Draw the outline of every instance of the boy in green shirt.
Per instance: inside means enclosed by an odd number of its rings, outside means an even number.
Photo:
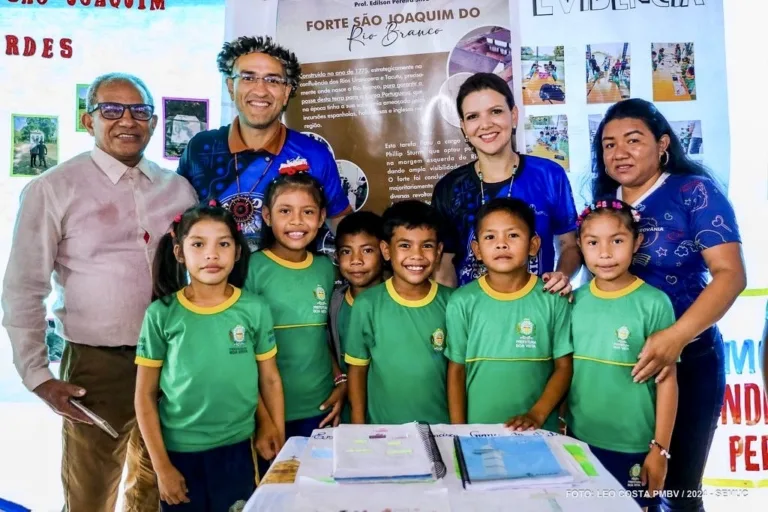
[[[432,207],[420,201],[410,200],[393,204],[383,215],[384,241],[380,242],[384,259],[391,262],[394,275],[391,279],[360,294],[355,300],[350,319],[345,359],[349,366],[348,385],[352,423],[399,424],[415,421],[434,423],[447,423],[449,418],[446,397],[446,362],[443,353],[446,342],[445,310],[451,290],[430,280],[442,253],[442,244],[438,240],[439,217]]]
[[[496,198],[482,206],[476,218],[477,239],[470,243],[478,260],[484,263],[488,271],[487,275],[462,287],[451,296],[446,313],[449,336],[446,351],[448,360],[448,394],[451,422],[455,424],[474,423],[504,423],[516,430],[530,430],[542,428],[557,432],[558,424],[556,409],[567,391],[572,375],[572,347],[570,339],[570,306],[566,298],[545,292],[542,281],[528,272],[528,257],[538,254],[540,239],[534,232],[534,213],[526,203],[518,199]]]
[[[364,291],[381,283],[383,278],[383,259],[379,245],[383,239],[382,220],[380,216],[372,212],[360,211],[349,215],[342,220],[336,230],[336,255],[340,272],[346,283],[334,291],[330,303],[330,311],[329,324],[333,349],[342,372],[347,373],[347,366],[344,360],[350,317],[355,298]],[[349,423],[351,418],[350,405],[346,403],[341,414],[341,423]]]

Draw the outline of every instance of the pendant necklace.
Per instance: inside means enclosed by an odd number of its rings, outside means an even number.
[[[229,202],[228,208],[231,213],[238,224],[246,224],[252,220],[257,210],[257,206],[251,195],[267,174],[276,157],[271,156],[268,164],[259,178],[250,189],[247,193],[241,193],[239,177],[241,172],[238,169],[237,154],[234,155],[236,175],[237,192],[233,199]]]
[[[518,162],[512,166],[512,174],[511,174],[509,187],[505,198],[511,198],[512,190],[513,183],[519,166],[520,160],[518,155]],[[486,200],[484,192],[483,172],[479,168],[479,161],[478,166],[477,174],[480,180],[481,190],[481,204],[485,206]]]

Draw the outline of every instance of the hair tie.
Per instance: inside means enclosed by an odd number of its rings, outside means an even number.
[[[182,219],[182,215],[180,214],[178,214],[174,217],[173,222],[179,224],[180,223]]]
[[[208,202],[208,206],[212,207],[216,207],[217,206],[217,202],[216,199],[212,199]]]

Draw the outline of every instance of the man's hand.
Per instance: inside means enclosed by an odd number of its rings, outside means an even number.
[[[70,398],[80,398],[86,395],[86,390],[70,383],[57,379],[51,379],[38,386],[32,391],[58,414],[72,421],[87,424],[94,424],[85,414],[70,403]]]

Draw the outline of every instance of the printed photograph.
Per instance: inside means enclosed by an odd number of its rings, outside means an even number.
[[[562,115],[554,116],[527,116],[525,124],[525,132],[526,154],[547,158],[557,163],[564,168],[566,172],[569,171],[569,145],[567,125],[567,116]]]
[[[204,99],[172,98],[162,98],[163,105],[164,147],[163,156],[167,159],[175,160],[180,157],[192,137],[198,133],[208,129],[209,105],[208,100]]]
[[[599,125],[603,118],[603,114],[593,114],[588,116],[589,135],[590,147],[591,148],[594,142],[594,138],[599,127]]]
[[[631,63],[629,43],[616,43],[612,44],[603,44],[587,45],[586,52],[586,68],[587,104],[613,103],[630,98],[630,75]]]
[[[521,51],[523,100],[524,105],[537,105],[560,104],[565,103],[564,46],[532,47],[522,46]]]
[[[683,147],[689,156],[703,155],[703,141],[701,125],[701,121],[695,120],[693,121],[671,121],[670,123],[674,132],[680,140]]]
[[[334,235],[331,231],[324,227],[326,233],[319,232],[317,239],[317,251],[321,254],[329,258],[335,266],[338,266],[338,259],[336,253],[335,239]]]
[[[335,159],[335,154],[333,149],[329,142],[325,138],[318,134],[313,132],[306,131],[301,133],[308,136],[313,139],[324,144],[327,148],[331,154]]]
[[[511,85],[513,76],[510,40],[511,36],[509,29],[497,26],[485,26],[472,30],[460,39],[451,52],[448,62],[448,77],[460,73],[492,72],[500,76]]]
[[[455,127],[460,127],[460,119],[456,107],[456,101],[460,87],[473,74],[462,72],[451,76],[443,82],[440,88],[437,104],[438,109],[443,119],[451,125]]]
[[[350,204],[353,208],[356,211],[362,208],[366,201],[369,193],[368,180],[362,169],[354,163],[347,160],[337,160],[337,164],[344,192],[347,196]]]
[[[81,121],[82,115],[86,112],[86,108],[87,92],[90,84],[76,84],[76,99],[77,103],[76,116],[76,132],[87,132],[85,127]]]
[[[13,149],[11,157],[11,176],[29,177],[41,174],[58,163],[58,116],[24,115],[12,114],[12,145]]]
[[[696,99],[696,92],[694,62],[694,43],[652,43],[651,52],[653,75],[653,101],[691,101]]]

